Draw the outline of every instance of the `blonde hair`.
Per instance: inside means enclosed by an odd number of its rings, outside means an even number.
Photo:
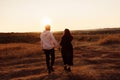
[[[50,26],[51,27],[48,23],[48,25],[45,25],[45,30],[50,30]]]

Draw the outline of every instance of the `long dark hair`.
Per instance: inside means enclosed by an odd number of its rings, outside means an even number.
[[[64,32],[63,37],[65,37],[71,40],[73,39],[73,36],[71,34],[69,29],[65,29]]]
[[[60,43],[61,46],[65,46],[65,45],[70,43],[73,39],[73,38],[69,30],[70,29],[65,29]]]
[[[65,29],[64,32],[64,36],[72,36],[69,29]]]

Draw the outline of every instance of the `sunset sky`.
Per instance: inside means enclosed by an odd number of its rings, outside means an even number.
[[[48,23],[51,24],[51,30],[54,31],[62,31],[66,28],[68,28],[71,30],[75,30],[94,29],[107,28],[120,27],[120,0],[0,0],[0,32],[28,32],[43,31],[44,29],[44,24]]]

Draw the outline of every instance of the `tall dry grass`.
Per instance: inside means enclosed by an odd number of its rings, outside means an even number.
[[[0,80],[120,80],[120,76],[119,78],[120,73],[119,71],[120,67],[119,62],[120,64],[120,58],[119,60],[120,54],[119,55],[120,51],[119,52],[120,47],[119,45],[115,45],[117,49],[114,49],[113,46],[111,47],[98,45],[99,42],[99,44],[103,44],[103,42],[106,42],[108,44],[118,44],[120,39],[120,34],[115,34],[110,32],[110,34],[106,34],[106,32],[100,32],[99,34],[95,32],[90,32],[82,34],[78,31],[79,32],[72,32],[73,37],[74,37],[73,41],[74,51],[74,66],[72,67],[72,71],[71,73],[67,73],[63,71],[63,66],[61,54],[59,51],[56,51],[55,66],[55,71],[52,75],[48,76],[47,73],[47,71],[45,65],[45,57],[41,49],[40,42],[39,34],[29,34],[24,33],[20,34],[14,34],[12,33],[8,35],[9,34],[2,34],[0,38],[2,44],[0,44]],[[59,32],[61,33],[54,33],[54,35],[59,42],[63,33],[64,32]],[[110,42],[111,40],[115,42]],[[4,44],[2,43],[5,42]],[[111,34],[111,38],[110,36]]]
[[[101,45],[107,45],[116,44],[120,44],[120,35],[115,35],[111,34],[113,35],[108,35],[103,38],[99,39],[98,44]]]
[[[0,53],[1,51],[0,55],[0,59],[10,59],[17,58],[21,58],[26,56],[27,57],[36,55],[40,55],[42,52],[39,42],[38,44],[34,44],[22,43],[10,43],[8,44],[0,44]]]
[[[39,41],[40,39],[39,35],[41,34],[39,33],[0,33],[0,42],[1,44],[12,43],[34,43]]]
[[[0,54],[0,58],[21,57],[22,57],[22,53],[25,57],[25,55],[28,56],[36,53],[40,53],[41,50],[40,45],[40,33],[0,33],[0,49],[1,53]],[[116,34],[116,30],[113,30],[113,33],[112,30],[105,32],[107,31],[100,31],[100,33],[97,32],[99,31],[71,31],[71,35],[72,34],[74,39],[73,40],[73,46],[78,47],[78,49],[80,44],[84,42],[88,42],[89,43],[94,42],[96,44],[102,45],[119,44],[120,42],[120,38],[119,29],[118,29]],[[63,30],[62,32],[54,32],[54,35],[58,42],[60,42],[61,38],[63,34]],[[81,43],[79,43],[80,41]]]

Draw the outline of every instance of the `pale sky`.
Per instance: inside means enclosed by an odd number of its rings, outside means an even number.
[[[43,31],[44,29],[43,24],[43,20],[45,16],[51,20],[51,30],[54,31],[62,31],[66,28],[68,28],[71,30],[77,30],[92,29],[107,28],[120,27],[120,0],[0,0],[0,32],[28,32]]]

